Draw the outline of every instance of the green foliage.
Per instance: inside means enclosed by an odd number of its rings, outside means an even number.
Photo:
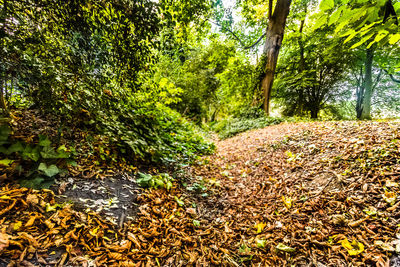
[[[157,66],[157,70],[153,78],[157,84],[165,83],[179,93],[177,97],[181,100],[168,105],[177,110],[184,115],[199,123],[202,121],[213,121],[219,116],[231,113],[246,106],[250,103],[252,94],[251,90],[249,90],[254,69],[245,56],[237,51],[232,42],[222,42],[215,34],[211,38],[209,45],[200,45],[196,44],[184,58],[183,63],[181,57],[171,57],[169,54],[160,56],[160,60]]]
[[[313,30],[311,25],[307,25],[304,20],[302,29],[297,26],[296,32],[290,33],[285,36],[285,42],[293,44],[284,48],[280,58],[273,93],[277,103],[283,108],[282,113],[285,116],[308,116],[314,119],[318,118],[320,111],[326,108],[334,102],[351,97],[351,93],[347,90],[341,88],[345,87],[341,83],[346,76],[346,72],[353,66],[357,58],[354,54],[341,46],[342,42],[339,38],[332,38],[332,28],[327,27],[323,29]]]
[[[212,125],[211,129],[218,133],[220,138],[224,139],[228,138],[245,131],[253,129],[263,128],[267,126],[279,124],[280,123],[286,121],[286,119],[281,118],[267,117],[261,109],[257,108],[252,108],[240,113],[235,117],[225,119],[218,122]]]
[[[0,127],[2,143],[0,147],[0,157],[8,157],[0,161],[0,165],[12,168],[9,172],[14,174],[18,173],[17,176],[21,177],[20,182],[22,186],[38,189],[43,188],[47,188],[54,182],[54,178],[58,175],[65,175],[68,171],[64,168],[70,164],[74,164],[74,162],[71,158],[74,154],[74,149],[67,149],[63,144],[56,149],[55,150],[47,136],[40,135],[39,138],[38,144],[29,144],[24,142],[12,140],[10,136],[11,131],[9,127],[4,125]],[[10,165],[15,162],[18,164]],[[7,158],[12,158],[12,160]]]
[[[352,42],[351,50],[365,44],[368,48],[375,44],[384,45],[392,45],[398,42],[400,38],[397,14],[400,12],[400,3],[390,0],[384,0],[366,1],[362,0],[338,1],[335,6],[334,0],[324,0],[319,4],[320,12],[315,23],[314,28],[319,28],[324,25],[335,25],[335,32],[341,37],[346,37],[343,43]]]
[[[169,191],[172,188],[173,184],[174,178],[169,175],[166,173],[162,173],[158,175],[145,174],[145,173],[138,172],[138,177],[136,180],[138,184],[142,187],[147,188],[163,188]]]
[[[189,27],[190,21],[207,14],[209,3],[202,1],[161,1],[157,3],[149,0],[131,1],[80,1],[58,4],[48,0],[19,2],[10,0],[1,15],[7,26],[0,31],[6,38],[1,38],[2,46],[0,53],[0,80],[11,83],[17,95],[24,96],[32,101],[33,105],[46,113],[52,113],[78,127],[85,128],[103,136],[105,144],[115,149],[129,161],[141,160],[146,161],[166,161],[187,160],[199,152],[209,152],[213,148],[192,125],[167,106],[177,104],[182,91],[164,78],[154,83],[149,79],[159,46],[158,35],[162,27]],[[50,159],[60,152],[55,150],[46,144],[46,140],[39,140],[39,147],[28,147],[22,156],[36,162],[41,158]],[[192,9],[182,10],[181,5]]]

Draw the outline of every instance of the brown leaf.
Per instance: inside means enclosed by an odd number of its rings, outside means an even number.
[[[9,235],[5,233],[5,229],[7,228],[3,228],[2,232],[0,232],[0,252],[5,249],[9,246]]]

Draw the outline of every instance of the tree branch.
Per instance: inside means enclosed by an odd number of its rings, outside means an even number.
[[[224,28],[224,30],[228,31],[239,43],[242,47],[242,48],[246,50],[249,49],[254,48],[266,35],[266,33],[263,33],[257,40],[254,44],[246,46],[246,45],[232,30],[228,28]],[[209,20],[208,21],[222,28],[223,26],[220,24],[216,22]]]
[[[269,5],[268,10],[268,20],[271,20],[272,16],[272,4],[273,0],[269,0],[268,5]]]
[[[387,73],[385,74],[388,74],[392,81],[396,83],[400,83],[400,79],[395,78],[393,74],[391,74],[385,69],[383,70]]]

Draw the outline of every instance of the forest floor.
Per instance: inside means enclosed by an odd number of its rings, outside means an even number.
[[[395,266],[399,263],[396,257],[400,247],[400,121],[384,121],[358,122],[351,121],[329,122],[285,123],[243,133],[235,137],[216,142],[217,150],[214,155],[204,157],[195,164],[186,168],[184,178],[177,179],[172,190],[138,188],[134,182],[134,174],[120,171],[108,170],[108,176],[84,175],[65,178],[53,191],[25,189],[11,183],[3,185],[0,189],[0,265],[21,266],[53,265],[90,266],[264,266]],[[82,203],[92,202],[87,206],[65,202],[60,194]],[[76,193],[77,188],[86,188],[84,193]],[[108,205],[109,212],[99,209]],[[114,200],[107,204],[104,199]]]

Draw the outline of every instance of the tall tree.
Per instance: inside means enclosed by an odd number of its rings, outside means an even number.
[[[272,14],[272,9],[273,5],[272,0],[269,0],[268,19],[268,26],[266,32],[266,39],[263,51],[263,57],[261,63],[265,65],[263,74],[261,77],[260,86],[262,90],[264,99],[263,104],[264,110],[268,116],[269,115],[271,92],[274,80],[274,76],[278,59],[279,53],[283,40],[286,22],[290,10],[291,0],[277,0]]]
[[[346,37],[343,44],[350,43],[351,45],[350,50],[364,45],[366,50],[366,55],[364,63],[364,75],[363,84],[357,92],[357,100],[356,111],[358,119],[371,119],[371,99],[373,94],[372,71],[372,67],[375,49],[389,45],[393,45],[400,40],[398,21],[396,12],[398,12],[400,7],[399,3],[393,4],[392,0],[377,0],[366,2],[362,0],[342,1],[338,1],[336,6],[334,0],[322,0],[320,4],[321,15],[316,24],[316,28],[326,24],[330,25],[334,24],[336,28],[335,31],[340,37]]]
[[[374,49],[375,48],[371,47],[366,50],[366,54],[364,62],[364,70],[365,68],[364,74],[363,81],[361,85],[357,91],[357,99],[356,110],[358,119],[371,119],[371,102],[373,93],[372,70],[373,61],[374,53]]]

